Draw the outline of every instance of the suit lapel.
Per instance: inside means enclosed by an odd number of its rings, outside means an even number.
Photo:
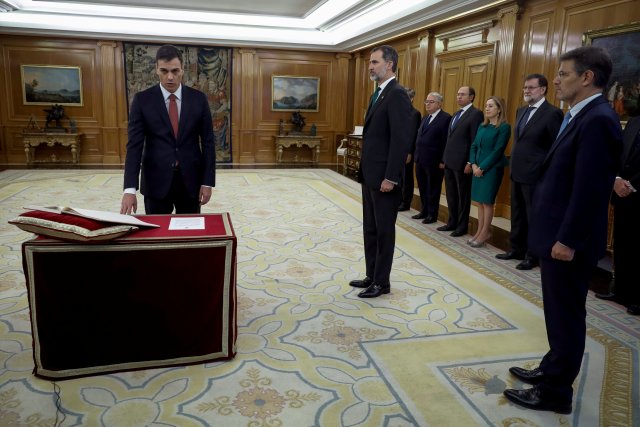
[[[179,142],[183,134],[183,130],[186,129],[186,122],[190,116],[190,111],[191,103],[189,102],[190,96],[188,89],[182,84],[182,95],[180,113],[177,139]]]
[[[166,103],[159,85],[157,85],[156,95],[153,97],[158,101],[154,103],[156,108],[159,116],[161,118],[163,126],[168,130],[171,135],[173,135],[172,126],[170,120]]]
[[[453,128],[451,126],[451,122],[449,125],[449,130],[448,135],[453,134],[463,121],[467,119],[470,115],[470,113],[474,108],[472,104],[467,110],[459,116]],[[453,117],[452,115],[452,119],[453,121]]]
[[[558,136],[550,148],[545,159],[545,163],[550,159],[553,153],[559,145],[566,137],[572,133],[575,126],[577,126],[577,123],[581,121],[583,116],[595,106],[605,101],[603,95],[601,97],[594,99],[581,109],[579,113],[569,122],[565,128]]]
[[[640,148],[636,148],[636,150],[631,154],[631,150],[634,144],[638,134],[640,130],[640,119],[633,122],[632,126],[626,134],[630,134],[630,137],[624,140],[622,162],[623,165],[630,159],[630,155],[634,157],[638,156],[640,152]]]
[[[371,117],[374,113],[385,100],[386,97],[391,88],[395,86],[396,82],[395,78],[389,82],[381,92],[378,97],[378,98],[368,111],[365,120],[365,124],[369,121]]]

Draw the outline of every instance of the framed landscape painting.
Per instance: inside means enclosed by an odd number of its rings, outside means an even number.
[[[21,71],[23,94],[23,103],[26,105],[46,105],[57,104],[65,106],[83,106],[82,89],[82,77],[81,68],[76,66],[21,65]]]
[[[319,77],[276,76],[272,76],[272,111],[304,111],[315,112],[319,111],[319,105],[318,98],[320,81]]]
[[[605,90],[605,94],[610,104],[619,116],[621,121],[625,121],[634,116],[640,115],[640,23],[617,26],[585,33],[583,37],[584,44],[601,47],[609,53],[613,63],[613,70],[611,78]]]

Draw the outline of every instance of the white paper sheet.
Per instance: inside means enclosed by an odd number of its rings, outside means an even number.
[[[205,217],[190,217],[184,218],[180,217],[175,217],[170,219],[169,230],[205,230]]]

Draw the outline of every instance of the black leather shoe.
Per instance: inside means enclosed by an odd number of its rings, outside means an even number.
[[[523,368],[517,367],[512,367],[508,369],[510,373],[515,376],[522,381],[529,384],[535,385],[541,383],[545,378],[544,373],[538,367],[532,370],[528,370]]]
[[[390,285],[384,286],[380,285],[374,282],[369,287],[358,294],[358,297],[363,298],[373,298],[377,297],[381,295],[390,293]]]
[[[466,231],[456,230],[449,234],[453,237],[458,237],[466,235],[467,233]]]
[[[419,213],[414,215],[410,218],[415,219],[424,219],[426,217],[423,213]]]
[[[372,283],[373,285],[373,280],[368,277],[363,278],[365,279],[359,280],[353,280],[349,282],[349,286],[359,288],[368,288]]]
[[[538,266],[538,261],[534,259],[525,259],[518,264],[516,265],[516,269],[521,270],[530,270]]]
[[[447,225],[444,225],[436,228],[438,229],[436,230],[441,231],[451,231],[455,230],[455,228],[451,226]]]
[[[512,402],[530,409],[546,411],[551,411],[562,414],[570,414],[572,411],[572,406],[571,402],[560,402],[555,399],[545,398],[538,385],[531,388],[523,390],[507,389],[503,392],[506,398]]]
[[[428,224],[435,223],[437,221],[436,218],[435,218],[431,216],[426,216],[422,221],[423,224]]]
[[[398,211],[408,211],[410,209],[410,205],[405,203],[403,203],[398,207]]]
[[[525,253],[520,253],[512,250],[505,253],[498,254],[495,256],[497,259],[506,260],[515,259],[520,260],[524,260],[525,258]]]
[[[629,305],[627,309],[627,313],[633,315],[640,315],[640,305],[634,304],[630,305]]]
[[[616,300],[617,297],[615,293],[611,292],[606,292],[608,293],[595,293],[595,297],[602,300],[611,301]]]

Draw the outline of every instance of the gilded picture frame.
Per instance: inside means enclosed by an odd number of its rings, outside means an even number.
[[[320,77],[284,76],[274,76],[272,78],[272,88],[271,111],[288,111],[319,112],[319,103]]]
[[[24,105],[45,105],[58,104],[64,106],[83,106],[82,77],[82,71],[80,67],[76,66],[27,65],[21,65],[21,79]]]
[[[640,22],[622,25],[586,32],[583,36],[583,44],[601,47],[609,53],[613,63],[613,72],[604,93],[612,107],[616,112],[623,123],[633,116],[640,115]]]

